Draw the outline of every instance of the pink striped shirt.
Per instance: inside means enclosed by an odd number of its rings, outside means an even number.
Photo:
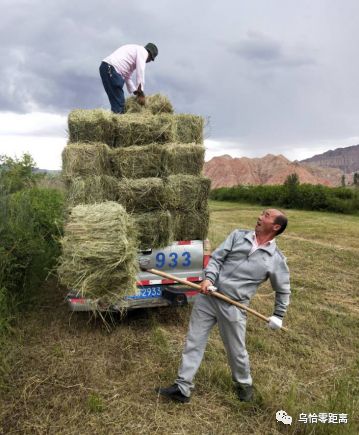
[[[145,71],[146,61],[148,57],[148,52],[143,46],[131,44],[128,44],[120,47],[104,59],[103,61],[113,66],[114,68],[124,79],[129,93],[133,93],[141,83],[141,89],[144,90],[145,78]],[[131,78],[132,74],[136,69],[136,87]]]

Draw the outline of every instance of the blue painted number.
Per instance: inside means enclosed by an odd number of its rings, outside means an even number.
[[[159,252],[156,256],[156,267],[158,268],[162,268],[165,264],[165,254],[161,252]]]
[[[160,269],[164,267],[166,263],[166,257],[164,253],[163,252],[159,252],[156,256],[156,268]],[[168,265],[170,268],[174,268],[178,266],[178,254],[174,252],[172,252],[168,255],[169,259]],[[184,267],[189,267],[191,264],[191,256],[190,252],[186,251],[181,254],[181,256],[183,260],[181,265]]]
[[[169,265],[171,268],[175,268],[177,266],[178,258],[178,254],[173,252],[174,253],[170,253],[169,256],[171,259],[170,263],[169,261]]]
[[[186,251],[182,253],[182,258],[183,256],[184,260],[182,264],[182,266],[187,267],[191,265],[191,257],[190,253]]]

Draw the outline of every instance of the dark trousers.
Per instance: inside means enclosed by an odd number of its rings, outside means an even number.
[[[105,62],[102,62],[99,69],[103,85],[106,92],[108,96],[111,106],[112,112],[117,113],[124,113],[125,105],[125,101],[123,87],[125,82],[122,76],[115,71],[114,67],[110,65]]]

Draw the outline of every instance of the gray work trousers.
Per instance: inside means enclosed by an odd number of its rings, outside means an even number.
[[[199,294],[196,299],[191,315],[188,334],[186,340],[185,347],[182,356],[182,361],[178,373],[178,377],[175,382],[185,396],[189,397],[194,386],[192,382],[202,360],[209,335],[212,328],[218,322],[219,331],[225,347],[231,369],[233,381],[238,384],[252,385],[252,379],[250,373],[249,359],[245,344],[246,320],[246,313],[232,305],[210,296]]]

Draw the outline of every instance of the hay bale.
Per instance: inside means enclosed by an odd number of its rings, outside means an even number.
[[[125,113],[127,114],[138,113],[142,113],[147,112],[145,113],[150,113],[150,111],[145,107],[139,104],[135,96],[130,96],[132,97],[128,97],[125,102]]]
[[[135,212],[144,212],[161,209],[166,209],[165,187],[162,179],[158,178],[143,178],[139,179],[123,179],[118,184],[118,202],[124,206],[128,212],[132,213]]]
[[[137,227],[140,244],[141,249],[165,247],[173,241],[171,215],[169,211],[160,210],[145,213],[135,214],[133,216]]]
[[[174,112],[172,104],[166,96],[159,94],[155,94],[146,97],[146,108],[148,108],[151,112],[154,115],[162,113],[168,113],[172,114]]]
[[[62,254],[59,261],[58,272],[61,283],[80,292],[87,297],[106,299],[110,301],[134,293],[136,289],[136,275],[138,271],[137,258],[137,247],[136,230],[132,217],[128,215],[122,206],[113,202],[106,202],[101,204],[87,205],[78,205],[72,209],[64,229],[64,236],[61,241],[62,249]]]
[[[162,147],[162,174],[165,176],[179,174],[200,175],[203,168],[204,162],[205,148],[201,145],[195,144],[170,144]]]
[[[169,143],[173,142],[186,143],[203,143],[203,131],[204,119],[200,116],[185,114],[158,113],[159,108],[163,107],[168,104],[161,99],[166,97],[159,97],[153,96],[153,102],[148,98],[152,105],[153,109],[143,109],[142,112],[119,115],[102,109],[86,110],[75,110],[70,113],[68,118],[69,134],[69,142],[101,142],[113,147],[137,145],[144,145],[154,143]]]
[[[209,225],[209,212],[207,207],[200,211],[196,210],[187,212],[182,212],[178,211],[172,214],[172,227],[174,240],[178,241],[183,240],[203,240],[207,238]]]
[[[168,177],[165,182],[166,188],[165,196],[166,196],[168,208],[171,210],[188,211],[199,211],[205,209],[207,205],[211,182],[209,178],[198,176],[186,175],[180,174],[182,175],[172,175]]]
[[[113,174],[118,177],[133,178],[158,177],[162,175],[161,165],[162,145],[152,144],[151,145],[135,146],[120,148],[118,148],[111,150],[110,158]]]
[[[110,157],[112,168],[112,172],[116,177],[134,178],[157,177],[168,176],[174,174],[184,174],[199,175],[203,169],[205,149],[202,145],[194,144],[176,144],[154,144],[113,149],[110,153]]]
[[[192,143],[203,144],[203,135],[204,121],[203,117],[195,115],[187,114],[177,114],[174,115],[176,127],[176,142],[183,143]]]
[[[116,137],[115,138],[116,127],[114,119],[115,115],[109,111],[101,109],[87,110],[78,109],[72,111],[69,115],[68,119],[69,139],[70,142],[100,142],[105,143],[110,146],[114,146]]]
[[[137,102],[136,97],[130,97],[126,99],[126,107],[125,109],[126,113],[150,113],[155,115],[161,113],[173,113],[173,107],[171,103],[167,97],[163,95],[159,94],[152,95],[146,96],[146,105],[142,106]]]
[[[81,176],[96,175],[110,175],[111,171],[108,146],[102,143],[69,143],[64,149],[62,153],[62,174],[65,179]]]
[[[176,132],[175,118],[169,114],[152,115],[147,113],[141,114],[132,113],[134,114],[115,115],[114,119],[115,125],[115,133],[116,139],[114,147],[125,147],[133,145],[145,145],[153,143],[162,143],[175,142]]]
[[[89,204],[100,203],[106,201],[116,201],[118,194],[118,180],[114,177],[105,175],[102,176],[77,177],[69,180],[68,183],[67,202],[69,206],[75,206],[81,204]]]

